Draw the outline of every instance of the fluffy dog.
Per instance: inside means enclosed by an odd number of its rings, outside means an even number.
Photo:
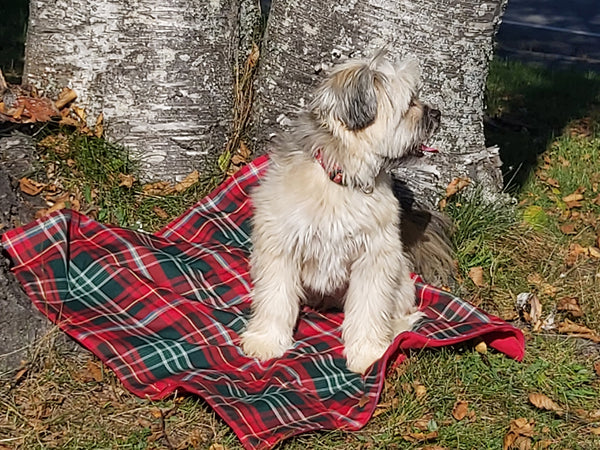
[[[394,64],[380,54],[371,60],[351,60],[335,69],[317,90],[308,110],[300,116],[294,129],[272,155],[272,161],[262,184],[253,191],[254,217],[252,236],[251,275],[254,284],[252,314],[241,339],[244,352],[263,361],[280,356],[293,345],[293,332],[302,303],[314,307],[342,307],[345,314],[342,330],[348,369],[362,374],[385,352],[395,335],[410,328],[421,316],[415,305],[415,289],[410,277],[410,263],[403,251],[400,230],[400,204],[393,191],[391,177],[387,170],[395,160],[423,151],[423,144],[439,125],[440,112],[421,103],[417,97],[420,75],[418,64],[412,60]]]

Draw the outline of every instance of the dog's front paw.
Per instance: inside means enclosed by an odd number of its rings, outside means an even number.
[[[387,349],[388,345],[377,344],[368,342],[367,343],[357,344],[346,347],[344,353],[347,359],[347,366],[350,371],[361,374],[364,374],[369,367],[376,361],[381,358]]]
[[[281,335],[277,335],[266,333],[259,333],[250,330],[241,335],[241,345],[244,352],[247,356],[256,358],[262,361],[266,361],[270,359],[280,357],[284,354],[286,350],[290,348],[292,344],[292,338]]]

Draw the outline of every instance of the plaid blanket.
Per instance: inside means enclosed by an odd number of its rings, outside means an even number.
[[[239,347],[239,336],[248,321],[251,285],[248,270],[251,205],[247,194],[268,167],[268,157],[260,157],[228,179],[215,191],[155,235],[100,224],[74,211],[62,210],[2,235],[2,244],[14,262],[14,272],[37,307],[59,327],[90,350],[114,371],[127,389],[139,396],[158,400],[176,391],[198,394],[230,425],[246,449],[270,448],[280,440],[302,432],[319,429],[359,430],[369,420],[378,402],[388,365],[403,360],[402,350],[455,344],[478,337],[490,346],[520,361],[525,348],[521,331],[442,290],[427,285],[415,276],[419,306],[426,316],[414,331],[400,334],[385,354],[363,377],[346,370],[341,337],[342,313],[325,313],[304,309],[295,335],[295,345],[282,358],[265,363],[246,357]]]

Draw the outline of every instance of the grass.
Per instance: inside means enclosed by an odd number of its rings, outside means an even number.
[[[37,170],[28,176],[38,182],[45,184],[42,195],[50,207],[61,200],[73,209],[77,209],[101,222],[153,232],[165,225],[174,217],[179,215],[218,184],[223,177],[222,173],[213,165],[207,164],[204,174],[192,174],[188,182],[176,184],[163,182],[153,183],[145,183],[140,180],[139,171],[136,163],[130,159],[128,152],[123,148],[99,138],[64,128],[58,128],[44,134],[37,145],[40,155],[40,160]]]
[[[456,292],[466,299],[522,328],[527,340],[526,356],[521,364],[495,352],[480,353],[467,346],[415,352],[388,379],[377,414],[360,432],[324,431],[299,435],[278,445],[276,449],[500,449],[516,418],[532,425],[519,436],[514,448],[600,449],[600,348],[590,340],[559,334],[556,329],[538,331],[514,307],[518,293],[533,292],[540,300],[543,318],[554,313],[556,324],[567,318],[600,333],[600,260],[589,251],[600,244],[600,211],[598,167],[600,160],[600,76],[593,74],[554,72],[518,64],[493,62],[488,84],[486,137],[490,144],[500,144],[506,164],[504,173],[510,195],[493,199],[476,189],[458,194],[446,206],[456,225],[454,239],[459,270]],[[71,355],[50,351],[33,360],[17,382],[10,380],[0,388],[0,448],[139,449],[168,448],[242,449],[232,432],[203,402],[194,397],[175,397],[156,403],[131,396],[97,360],[85,354]],[[129,186],[121,185],[124,175],[137,178],[136,169],[123,150],[92,138],[62,133],[68,150],[42,144],[43,170],[31,175],[41,182],[57,184],[81,203],[81,209],[114,224],[155,230],[192,203],[219,181],[217,170],[178,194],[152,195],[137,179]],[[559,406],[557,412],[536,407],[529,400],[530,394],[544,394]],[[565,297],[574,298],[583,311],[579,317],[558,308]],[[452,413],[457,401],[466,404],[466,416],[459,421]],[[483,268],[483,283],[475,284],[469,275],[471,268]],[[564,198],[575,193],[580,195],[574,203]]]

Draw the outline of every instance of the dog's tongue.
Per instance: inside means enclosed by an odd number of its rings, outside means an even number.
[[[437,153],[440,152],[436,149],[432,147],[427,146],[424,144],[421,145],[421,150],[422,152],[433,153]]]

